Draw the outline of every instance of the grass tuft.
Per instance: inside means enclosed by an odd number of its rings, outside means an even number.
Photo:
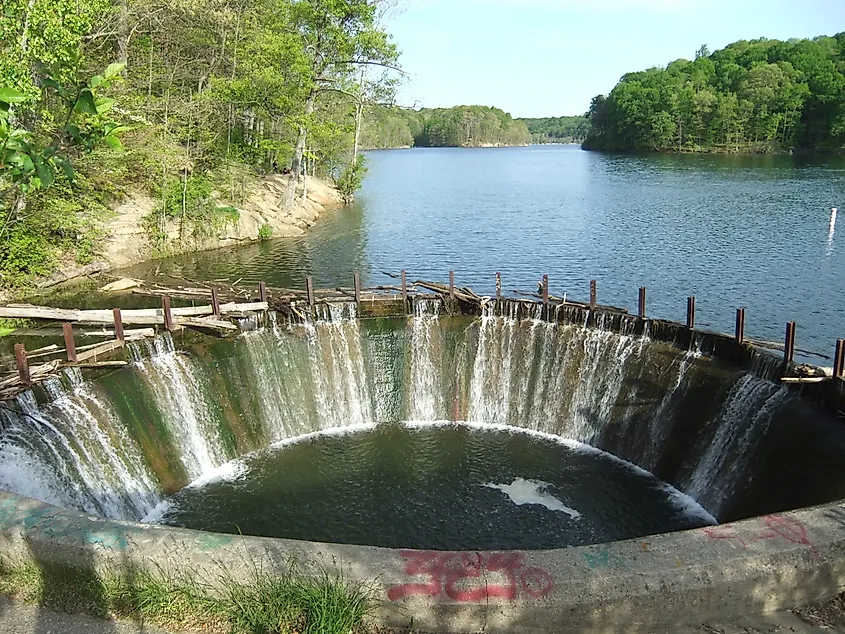
[[[364,586],[347,584],[340,575],[324,572],[315,577],[302,576],[294,569],[280,577],[254,569],[252,579],[246,584],[223,576],[214,587],[189,577],[171,577],[162,572],[155,574],[145,571],[126,571],[121,575],[97,575],[91,571],[66,567],[29,565],[14,567],[0,563],[0,593],[57,611],[135,620],[175,629],[197,629],[214,634],[359,634],[367,631],[366,622],[373,605],[372,592]]]

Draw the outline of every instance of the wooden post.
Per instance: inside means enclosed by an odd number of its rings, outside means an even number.
[[[353,277],[354,291],[355,301],[357,309],[360,310],[361,298],[361,291],[360,274],[357,272],[355,272]]]
[[[696,299],[693,295],[687,298],[687,312],[686,325],[687,329],[691,330],[695,328],[695,321]]]
[[[24,344],[14,344],[14,350],[15,356],[21,382],[25,385],[30,385],[31,383],[27,355]]]
[[[259,284],[259,302],[268,302],[267,296],[267,292],[266,283],[262,281]]]
[[[125,339],[123,325],[122,314],[120,308],[114,308],[113,311],[114,320],[115,336],[116,340],[123,342]]]
[[[496,296],[497,300],[502,298],[501,297],[501,273],[497,271],[496,276]]]
[[[450,298],[453,299],[455,298],[454,272],[454,271],[450,270],[449,275],[449,290]]]
[[[211,291],[211,298],[213,314],[216,319],[220,319],[221,315],[219,297],[217,287],[212,286]]]
[[[549,301],[549,276],[546,274],[544,274],[542,280],[542,294],[543,304],[547,305]]]
[[[845,378],[845,339],[839,339],[836,343],[836,350],[834,359],[833,378]]]
[[[737,343],[742,344],[744,341],[745,315],[746,310],[744,307],[736,310],[735,338]]]
[[[786,331],[784,353],[784,361],[791,364],[794,360],[796,328],[796,322],[788,322],[786,326]]]
[[[638,306],[638,319],[645,319],[646,313],[646,287],[639,287]]]
[[[72,363],[77,363],[77,355],[72,326],[72,323],[64,323],[62,327],[63,329],[64,340],[66,349],[67,360]]]
[[[591,280],[590,285],[590,310],[595,311],[597,303],[597,284],[596,280]]]
[[[401,287],[402,297],[403,301],[407,301],[407,292],[406,271],[402,269],[401,274]]]
[[[164,317],[164,326],[167,331],[173,331],[174,329],[173,319],[171,311],[171,306],[170,297],[165,294],[162,298],[162,306]]]
[[[834,378],[845,378],[845,339],[839,339],[836,343],[836,349],[834,358],[833,375]]]
[[[313,281],[311,276],[306,277],[307,296],[309,307],[313,307],[315,303],[314,293],[313,288]]]

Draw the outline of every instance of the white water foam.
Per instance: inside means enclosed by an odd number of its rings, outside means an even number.
[[[531,505],[540,505],[550,510],[564,513],[572,519],[579,519],[583,516],[576,510],[566,505],[556,497],[546,491],[550,484],[545,482],[520,478],[516,478],[511,484],[502,484],[486,483],[481,486],[502,491],[516,506]]]

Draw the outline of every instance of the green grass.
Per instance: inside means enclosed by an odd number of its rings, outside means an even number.
[[[103,618],[111,617],[145,622],[167,628],[225,634],[358,634],[368,631],[366,622],[374,604],[370,591],[362,586],[349,585],[338,575],[324,573],[316,577],[300,576],[295,569],[279,577],[254,569],[250,584],[245,584],[223,577],[214,587],[187,576],[178,578],[141,571],[124,571],[122,575],[102,576],[87,570],[53,565],[12,567],[0,564],[0,593],[56,611],[89,614]]]

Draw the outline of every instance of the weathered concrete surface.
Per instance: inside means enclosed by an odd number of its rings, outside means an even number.
[[[85,615],[60,613],[41,607],[11,601],[0,597],[0,631],[4,634],[195,634],[189,631],[166,630],[143,623],[127,621],[104,620]],[[742,617],[726,622],[710,622],[701,624],[668,626],[664,629],[656,630],[651,634],[844,634],[845,630],[831,625],[819,626],[808,624],[789,612],[761,616]],[[550,630],[547,634],[555,634]]]
[[[148,625],[131,621],[123,621],[105,620],[85,615],[57,613],[42,607],[27,605],[0,597],[0,631],[4,634],[177,634]]]
[[[703,622],[728,615],[769,613],[830,598],[845,584],[845,505],[838,503],[801,511],[752,519],[737,523],[598,546],[542,551],[476,552],[426,552],[224,535],[106,520],[56,508],[4,492],[0,496],[0,551],[10,563],[61,564],[115,574],[128,573],[135,568],[195,575],[213,584],[223,574],[248,582],[256,565],[269,571],[285,571],[295,559],[305,574],[327,569],[342,571],[348,580],[368,583],[382,600],[377,617],[382,624],[438,632],[602,632],[606,631],[653,632],[663,626]]]

